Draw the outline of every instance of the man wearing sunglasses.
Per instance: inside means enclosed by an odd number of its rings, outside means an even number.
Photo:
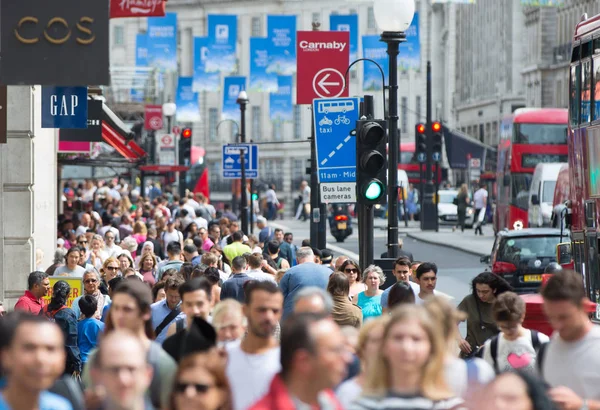
[[[99,289],[100,285],[100,276],[98,272],[94,270],[87,270],[83,276],[84,293],[76,298],[75,298],[71,307],[78,319],[82,315],[79,306],[79,300],[85,295],[93,296],[97,302],[97,308],[95,313],[92,317],[96,319],[101,320],[103,310],[105,306],[110,304],[111,302],[110,296],[102,294]]]

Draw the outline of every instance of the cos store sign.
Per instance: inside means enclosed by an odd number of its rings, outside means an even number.
[[[19,1],[0,1],[0,44],[2,51],[2,64],[0,68],[0,83],[8,85],[31,85],[35,84],[65,86],[106,85],[109,81],[109,31],[108,27],[109,15],[109,5],[108,1],[84,0],[19,0]]]

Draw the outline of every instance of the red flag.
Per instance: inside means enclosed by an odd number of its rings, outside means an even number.
[[[110,18],[136,17],[165,16],[165,1],[161,0],[110,0]]]

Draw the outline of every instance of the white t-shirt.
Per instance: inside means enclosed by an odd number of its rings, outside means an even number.
[[[273,377],[281,370],[280,359],[280,347],[274,348],[262,354],[248,354],[242,351],[241,346],[237,345],[227,347],[228,357],[228,361],[226,371],[231,387],[234,410],[246,410],[262,398],[268,391]]]
[[[338,399],[340,403],[344,409],[348,408],[355,400],[355,399],[361,395],[363,389],[357,382],[355,377],[344,382],[337,388],[335,392]]]
[[[587,333],[582,339],[574,342],[566,342],[561,339],[557,332],[554,333],[544,353],[542,367],[542,374],[545,381],[553,387],[564,386],[574,391],[579,397],[590,400],[600,400],[600,371],[600,348],[600,326],[593,326],[592,330]]]
[[[254,270],[253,268],[252,270],[250,270],[246,271],[247,276],[248,276],[259,281],[269,281],[275,284],[277,284],[277,283],[274,276],[270,274],[266,273],[259,269]]]
[[[74,270],[70,270],[67,265],[64,265],[57,268],[54,273],[54,277],[55,276],[78,277],[83,278],[83,276],[86,271],[86,269],[78,265],[76,266]]]
[[[484,201],[488,198],[488,194],[487,190],[481,188],[475,192],[474,197],[474,205],[476,209],[481,209],[485,207],[485,205]]]
[[[507,340],[502,332],[498,336],[498,341],[497,360],[499,372],[510,371],[522,371],[534,375],[537,371],[536,363],[537,354],[532,344],[531,330],[525,329],[524,335],[513,341]],[[493,367],[494,363],[491,352],[491,338],[484,343],[484,349],[483,358],[489,365]],[[538,337],[540,344],[548,343],[549,339],[547,335],[538,332]]]
[[[183,238],[183,236],[181,232],[175,229],[171,232],[166,231],[162,233],[161,239],[163,240],[164,246],[164,257],[168,257],[167,251],[167,247],[169,243],[173,241],[180,242]]]
[[[472,383],[468,380],[468,370],[466,361],[455,357],[454,357],[446,361],[444,369],[445,373],[445,379],[449,387],[456,396],[464,398],[468,396],[469,388]],[[477,369],[476,374],[478,385],[485,385],[495,378],[495,373],[492,367],[483,360],[478,358],[474,358],[474,363]]]

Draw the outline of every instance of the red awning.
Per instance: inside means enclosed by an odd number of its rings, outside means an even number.
[[[146,152],[137,144],[132,140],[127,141],[127,140],[105,121],[102,121],[102,135],[103,139],[125,158],[131,161],[136,161],[141,159],[146,156]]]

